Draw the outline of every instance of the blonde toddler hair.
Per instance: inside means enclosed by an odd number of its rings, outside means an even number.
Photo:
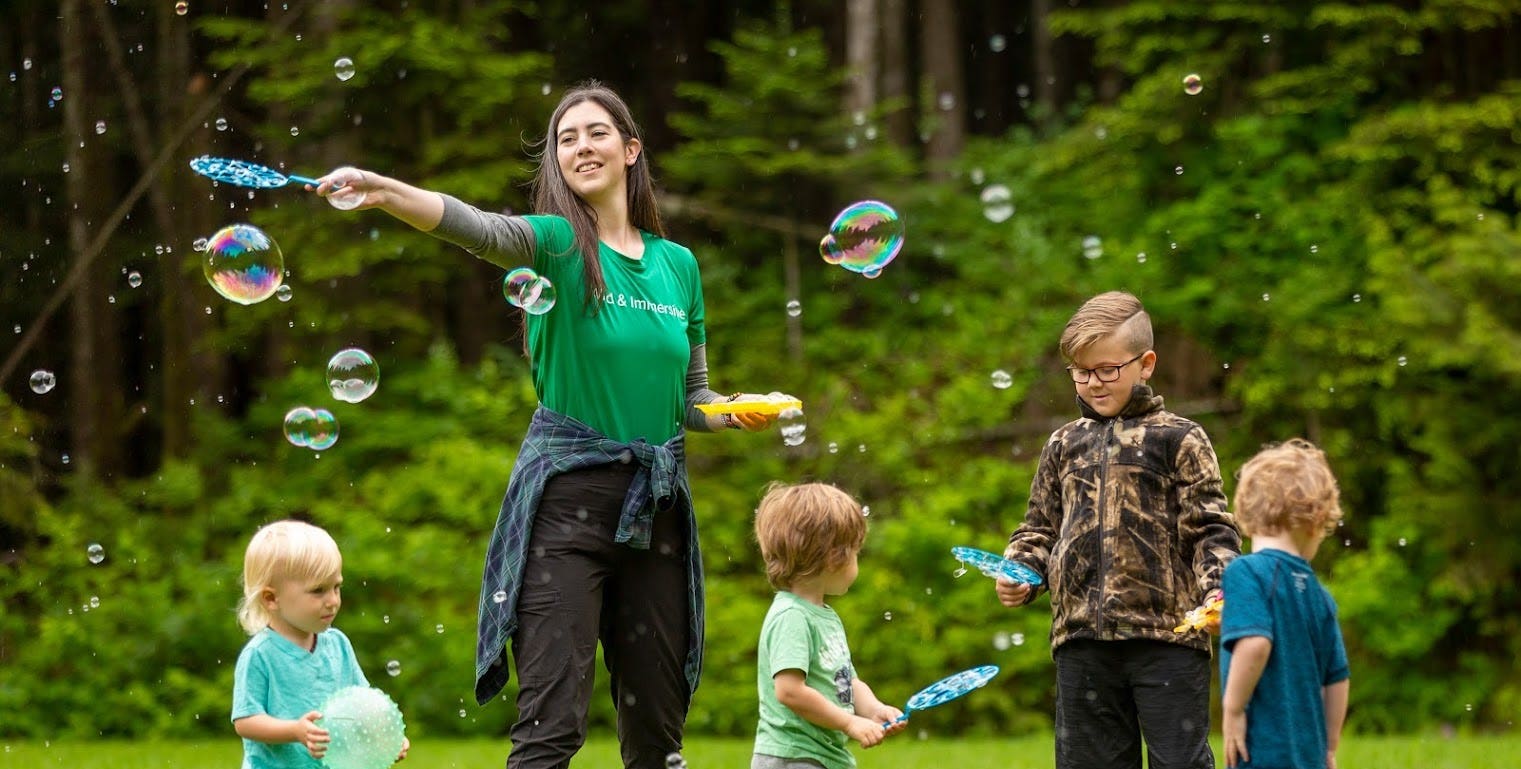
[[[1246,534],[1274,534],[1319,529],[1329,534],[1343,517],[1339,504],[1339,487],[1322,450],[1305,440],[1296,438],[1263,449],[1242,466],[1235,495],[1236,520]]]
[[[1100,340],[1117,334],[1129,352],[1139,354],[1152,349],[1154,341],[1151,321],[1140,300],[1129,292],[1111,291],[1093,297],[1086,301],[1067,323],[1060,340],[1060,351],[1063,357],[1070,362],[1089,347]]]
[[[793,485],[774,483],[769,487],[756,512],[755,532],[766,567],[767,578],[773,588],[785,591],[801,580],[844,565],[863,546],[866,533],[866,521],[862,506],[846,492],[826,483],[806,483]]]
[[[262,592],[286,581],[317,582],[334,578],[341,572],[342,560],[337,544],[324,529],[299,520],[282,520],[261,527],[249,542],[245,554],[243,576],[243,595],[239,602],[237,613],[240,624],[249,635],[256,634],[268,625],[271,618],[264,604]]]

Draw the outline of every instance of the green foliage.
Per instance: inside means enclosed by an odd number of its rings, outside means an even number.
[[[1303,434],[1326,448],[1341,482],[1346,521],[1315,562],[1340,604],[1353,667],[1351,728],[1371,731],[1506,726],[1521,701],[1521,551],[1516,413],[1521,412],[1521,291],[1517,290],[1521,85],[1470,78],[1460,88],[1420,81],[1440,38],[1513,27],[1511,5],[1430,1],[1411,5],[1138,2],[1054,13],[1051,29],[1094,41],[1099,64],[1124,77],[1124,92],[1046,129],[972,141],[945,182],[920,180],[906,151],[869,137],[878,115],[845,115],[821,33],[779,21],[747,25],[712,49],[725,66],[723,85],[683,84],[692,112],[671,118],[684,143],[655,153],[666,188],[723,215],[673,221],[673,237],[697,250],[704,271],[714,389],[794,392],[806,401],[808,442],[788,449],[772,435],[693,435],[690,460],[709,585],[708,665],[691,714],[692,732],[742,736],[754,729],[755,637],[771,597],[751,535],[751,513],[769,480],[826,479],[855,494],[873,510],[860,581],[838,601],[858,670],[884,700],[899,701],[945,673],[992,661],[1005,674],[927,731],[999,735],[1048,729],[1052,698],[1048,602],[1005,611],[984,577],[954,577],[953,544],[997,550],[1023,514],[1033,465],[1047,434],[1075,414],[1055,344],[1068,315],[1088,295],[1118,287],[1141,295],[1158,327],[1158,391],[1211,432],[1227,479],[1263,443]],[[0,524],[23,529],[31,545],[3,562],[0,691],[1,732],[32,737],[224,734],[232,664],[243,638],[233,619],[242,547],[258,523],[298,514],[331,528],[346,553],[347,603],[340,619],[372,680],[400,701],[417,736],[502,734],[512,706],[469,702],[479,559],[534,395],[510,338],[469,367],[435,337],[436,297],[482,280],[454,250],[374,215],[346,220],[312,199],[262,192],[249,215],[285,244],[298,301],[225,311],[223,333],[202,343],[237,357],[270,356],[290,372],[254,384],[243,412],[197,417],[195,456],[111,489],[81,486],[44,501],[30,413],[0,402]],[[548,57],[508,52],[485,19],[505,5],[476,2],[453,18],[409,7],[399,18],[347,5],[335,18],[344,35],[253,45],[264,24],[201,20],[225,67],[249,57],[259,70],[248,91],[268,112],[251,131],[294,166],[351,161],[471,199],[522,208],[520,139],[549,109],[539,89]],[[813,260],[813,244],[841,205],[880,196],[904,215],[908,245],[879,279],[869,281]],[[366,344],[382,363],[381,391],[364,404],[329,406],[317,369],[339,345]],[[283,444],[275,427],[288,407],[321,401],[341,418],[342,438],[321,456]],[[1016,214],[991,221],[978,197],[991,184],[1009,186]],[[1363,754],[1368,765],[1396,765],[1423,745]],[[336,55],[353,55],[360,74],[346,85],[330,74]],[[596,730],[613,723],[603,682],[591,713]],[[784,285],[786,245],[799,251],[797,285]],[[1428,765],[1483,765],[1452,758],[1439,741]],[[1203,75],[1205,91],[1189,97],[1180,84],[1189,71]],[[83,560],[92,540],[108,549],[99,567]],[[789,322],[781,309],[796,297],[804,314]],[[989,386],[993,370],[1011,375],[1007,390]]]

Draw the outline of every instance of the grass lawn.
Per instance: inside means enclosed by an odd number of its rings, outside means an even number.
[[[117,741],[41,743],[0,740],[0,769],[41,769],[48,766],[72,769],[236,769],[241,759],[241,744],[232,737],[226,740],[194,742],[129,742]],[[1511,769],[1521,754],[1521,734],[1501,737],[1348,737],[1337,757],[1342,769]],[[1049,769],[1053,761],[1050,735],[993,740],[926,739],[899,738],[857,755],[861,769],[923,769],[928,766],[958,769]],[[421,739],[401,769],[485,769],[504,766],[507,741]],[[751,743],[744,739],[695,738],[689,741],[685,753],[690,769],[748,769]],[[615,769],[620,766],[615,739],[604,737],[591,740],[574,761],[574,769]]]

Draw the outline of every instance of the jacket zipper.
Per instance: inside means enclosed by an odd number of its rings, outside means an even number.
[[[1105,519],[1107,487],[1107,472],[1109,464],[1109,449],[1114,433],[1114,425],[1123,421],[1117,417],[1115,421],[1105,426],[1105,438],[1099,447],[1100,455],[1100,491],[1096,513],[1098,517],[1098,544],[1100,555],[1098,579],[1097,602],[1093,609],[1094,622],[1097,634],[1101,637],[1104,631],[1104,590],[1109,570],[1109,550],[1106,545],[1105,526]]]

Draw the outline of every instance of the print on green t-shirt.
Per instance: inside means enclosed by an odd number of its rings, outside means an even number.
[[[601,243],[598,257],[608,291],[594,310],[586,306],[581,260],[569,222],[560,216],[527,216],[537,238],[533,269],[556,285],[558,301],[552,310],[542,315],[528,315],[527,326],[532,378],[540,403],[551,410],[575,418],[614,440],[627,442],[641,437],[651,443],[664,443],[679,432],[685,412],[685,380],[692,346],[705,343],[703,298],[697,262],[689,249],[645,231],[643,256],[634,260]]]
[[[820,762],[828,769],[848,769],[856,764],[847,746],[846,733],[814,725],[780,702],[775,695],[775,675],[785,670],[802,670],[807,685],[847,712],[854,713],[853,686],[855,675],[842,622],[831,607],[814,604],[788,591],[778,591],[763,623],[758,645],[757,666],[758,719],[754,752],[789,759],[808,758]]]

